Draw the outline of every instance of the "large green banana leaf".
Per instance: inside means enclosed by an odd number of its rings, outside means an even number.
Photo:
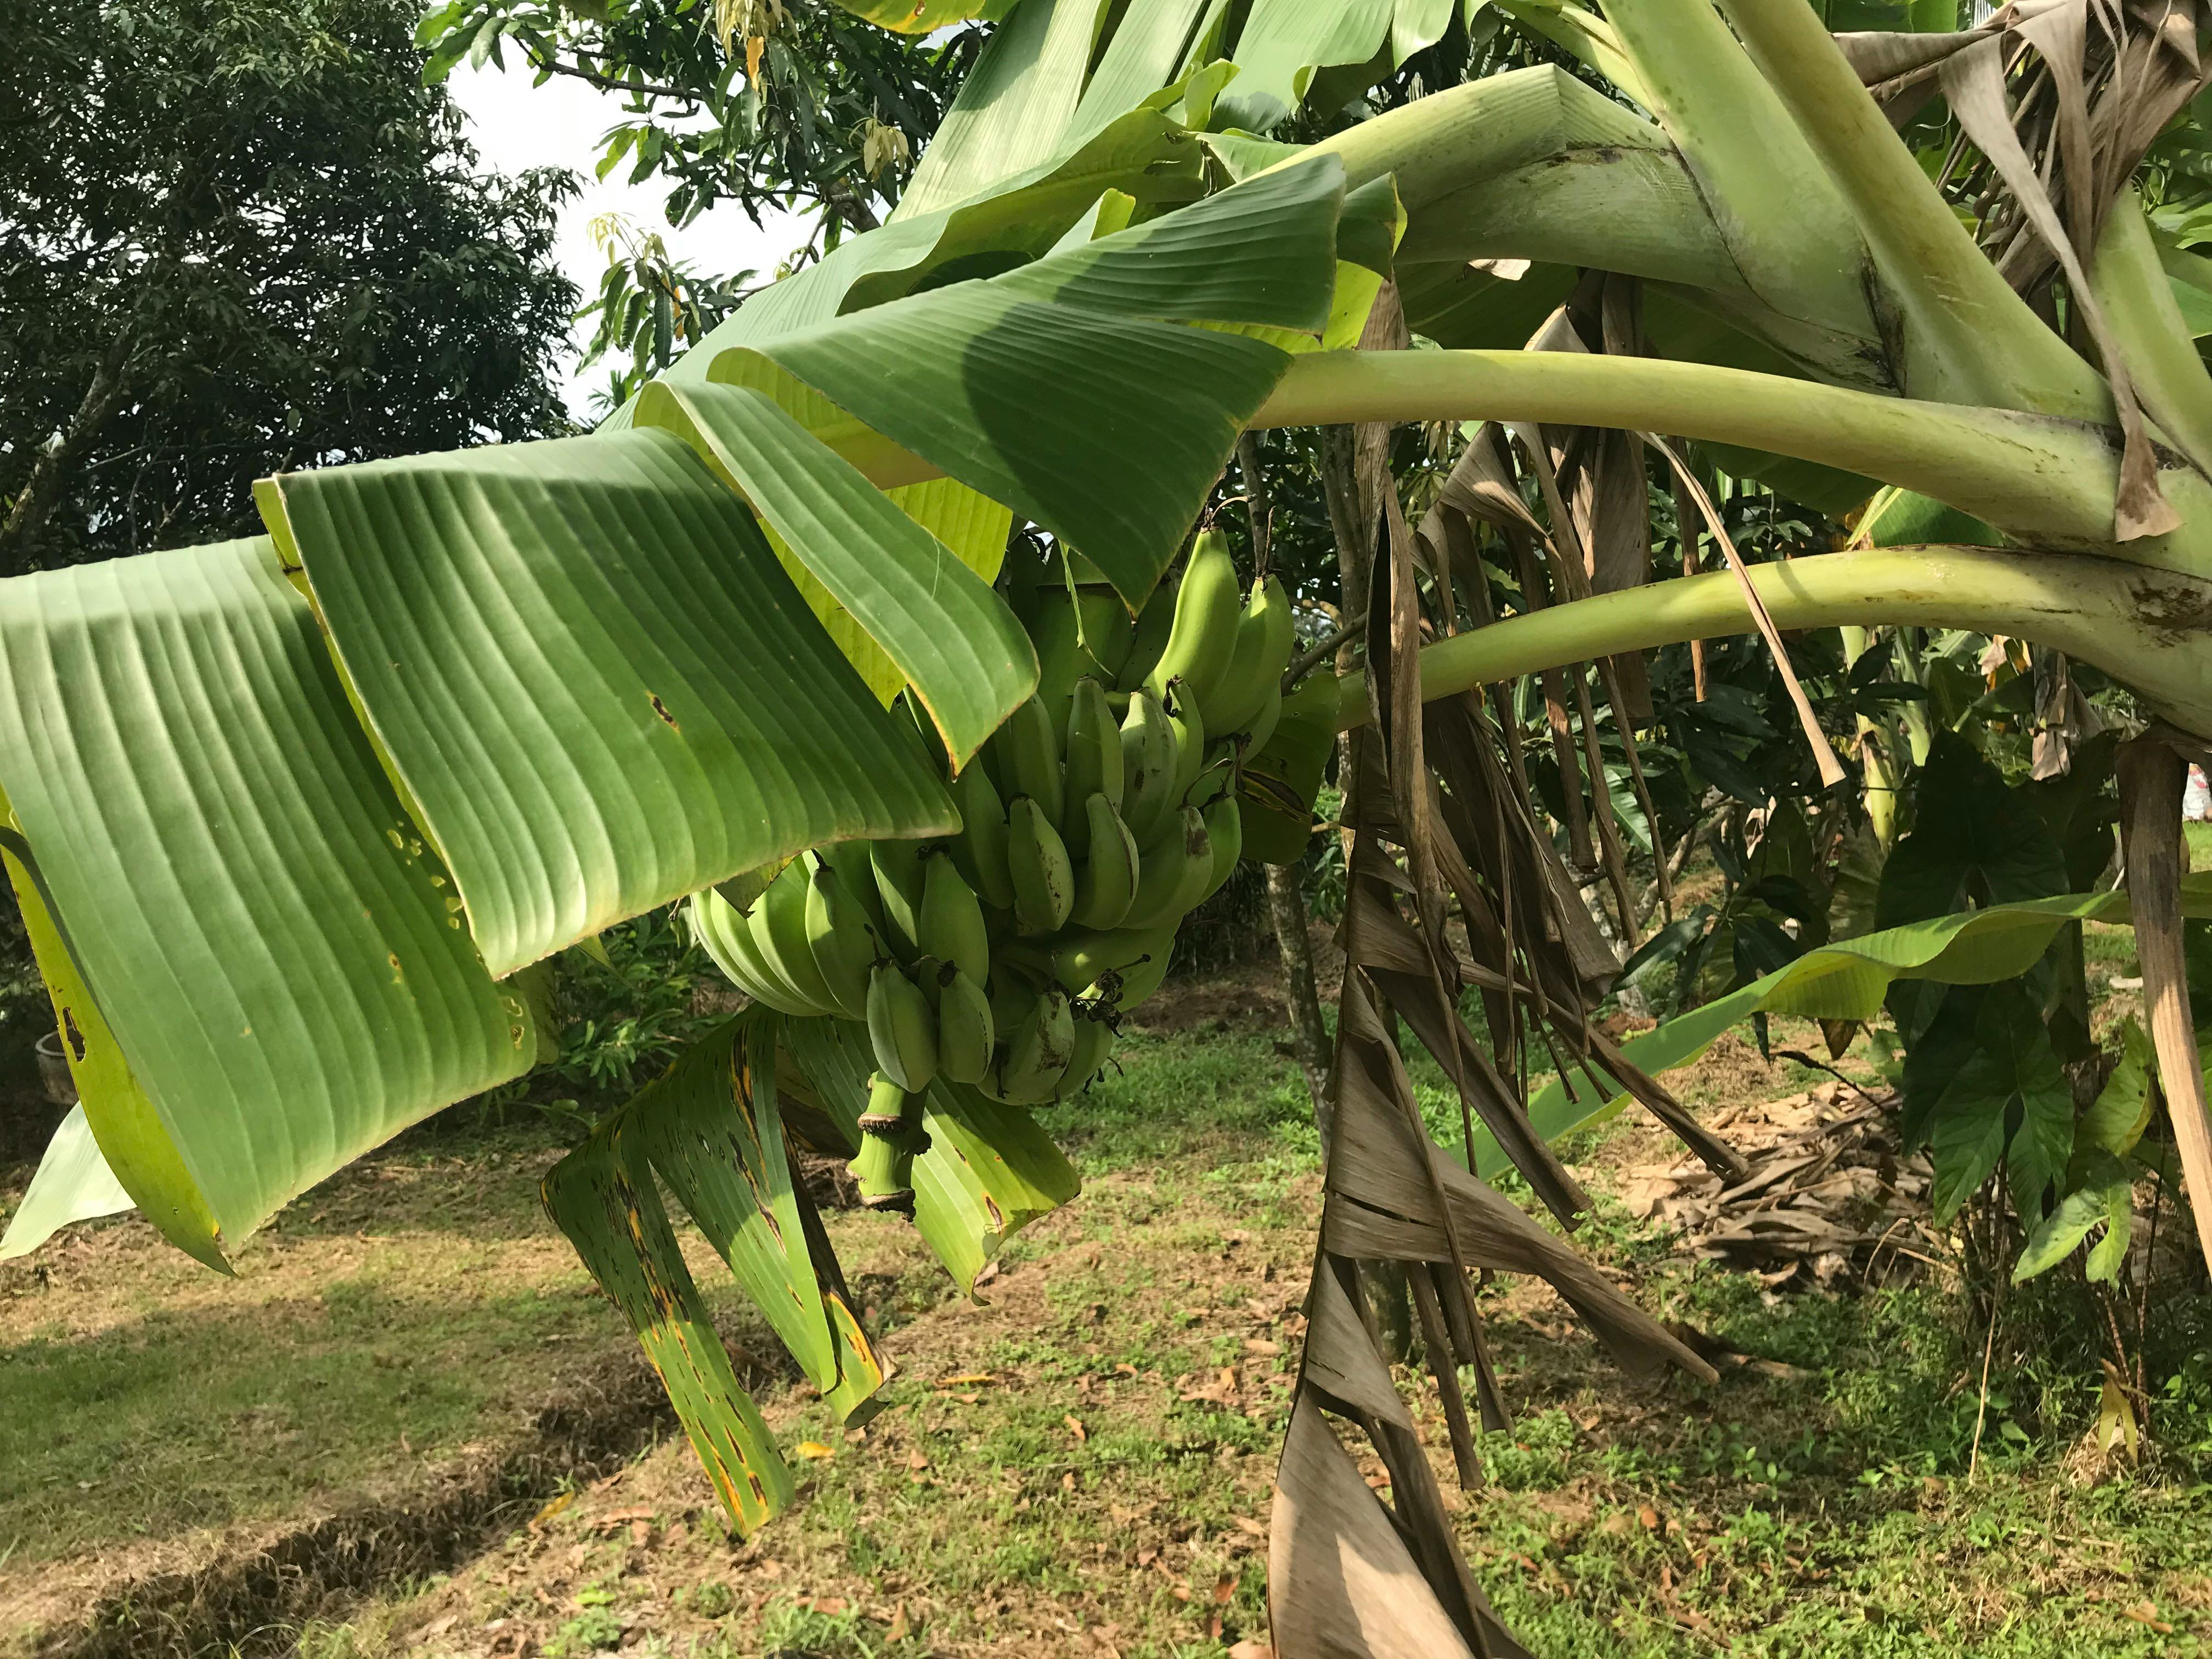
[[[630,432],[285,475],[262,490],[264,516],[302,564],[367,718],[447,864],[485,963],[501,975],[656,905],[825,841],[951,833],[958,819],[939,780],[824,635],[742,504],[679,440],[659,431]]]
[[[538,1036],[522,999],[493,984],[462,921],[447,871],[403,810],[355,716],[307,604],[285,579],[266,539],[177,550],[0,583],[0,779],[14,812],[29,920],[93,1132],[122,1185],[175,1243],[211,1263],[292,1196],[433,1109],[517,1075],[536,1060]]]
[[[680,386],[655,383],[641,401],[641,424],[678,426],[713,469],[745,495],[781,542],[914,689],[937,726],[957,770],[1036,686],[1038,664],[1026,633],[1004,599],[969,567],[768,396],[752,388],[720,385]]]
[[[1064,142],[1102,128],[1179,80],[1192,67],[1192,51],[1206,52],[1200,25],[1224,9],[1218,0],[1129,0],[1088,80],[1070,119]]]
[[[1001,183],[1060,148],[1082,97],[1089,67],[1113,0],[1027,0],[993,33],[922,154],[893,218],[909,217],[952,205]]]
[[[1320,334],[1328,325],[1344,175],[1334,158],[1320,158],[1249,181],[1158,220],[1066,248],[1000,277],[941,288],[760,343],[757,352],[875,433],[1083,547],[1133,607],[1142,604],[1177,549],[1242,430],[1290,361],[1281,350],[1258,341],[1182,323],[1254,324]]]
[[[1813,950],[1759,980],[1623,1042],[1622,1055],[1651,1076],[1693,1063],[1729,1029],[1761,1012],[1840,1020],[1873,1020],[1881,1013],[1887,988],[1896,980],[1920,980],[1945,984],[1987,984],[2017,976],[2035,964],[2063,927],[2081,921],[2127,922],[2130,912],[2124,891],[2104,891],[1999,904],[1859,936]],[[1609,1119],[1629,1106],[1629,1096],[1595,1091],[1585,1078],[1572,1094],[1556,1079],[1529,1101],[1529,1117],[1538,1133],[1549,1141]],[[2212,918],[2212,872],[2200,872],[2184,880],[2183,908],[2188,916]],[[1513,1167],[1493,1138],[1478,1126],[1475,1146],[1477,1172],[1492,1178]]]
[[[1065,153],[1054,154],[964,202],[926,213],[914,213],[842,243],[820,261],[766,288],[676,361],[666,378],[703,381],[711,363],[727,349],[808,326],[961,276],[991,274],[1042,255],[1108,190],[1118,190],[1146,201],[1191,199],[1200,194],[1200,147],[1168,115],[1154,108],[1133,108]],[[602,432],[629,423],[627,412],[601,425]]]

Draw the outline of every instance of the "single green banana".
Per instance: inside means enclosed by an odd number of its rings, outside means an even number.
[[[1158,696],[1147,688],[1140,688],[1130,696],[1129,708],[1120,729],[1125,781],[1123,797],[1118,810],[1141,848],[1171,815],[1176,755],[1173,733],[1167,714]]]
[[[1027,795],[1038,803],[1055,825],[1060,821],[1066,803],[1060,749],[1060,732],[1043,702],[1033,696],[1013,711],[989,740],[999,754],[999,775],[1005,796]]]
[[[1180,833],[1168,833],[1142,855],[1137,892],[1123,921],[1124,929],[1145,929],[1172,925],[1197,903],[1212,874],[1211,845],[1203,816],[1196,808],[1184,808],[1176,817]]]
[[[787,864],[754,907],[748,921],[755,947],[768,965],[793,987],[802,1001],[842,1015],[842,1006],[817,965],[807,934],[808,896],[811,890],[811,859],[803,854]],[[854,1018],[864,1012],[864,1005],[855,1005]]]
[[[1074,902],[1069,919],[1079,927],[1108,930],[1119,925],[1133,899],[1140,860],[1135,841],[1103,792],[1091,793],[1086,804],[1088,855],[1077,872]]]
[[[1179,684],[1171,684],[1165,705],[1168,710],[1168,725],[1176,749],[1170,799],[1174,809],[1184,805],[1203,769],[1206,757],[1207,726],[1194,702]],[[1155,838],[1170,827],[1167,820],[1155,829]]]
[[[821,860],[813,870],[805,897],[805,931],[815,965],[834,999],[840,1018],[864,1020],[871,973],[876,961],[890,954],[879,943],[861,905],[848,892],[839,872],[830,862]]]
[[[992,1011],[994,1029],[1001,1036],[1010,1035],[1027,1018],[1038,994],[1037,986],[1045,975],[1040,974],[1035,979],[1024,978],[1008,969],[1006,963],[994,961],[993,977],[986,990]]]
[[[1051,1099],[1074,1051],[1074,1026],[1069,998],[1058,986],[1048,987],[1022,1024],[1013,1034],[1000,1072],[1000,1097],[1014,1103],[1038,1103]]]
[[[878,963],[872,973],[866,1007],[866,1022],[878,1070],[889,1080],[909,1093],[925,1090],[938,1071],[937,1020],[922,992],[896,963]]]
[[[1173,929],[1138,930],[1125,928],[1070,933],[1054,941],[1022,941],[1010,946],[1002,953],[1012,965],[1042,981],[1049,980],[1073,992],[1093,985],[1103,974],[1129,966],[1171,945]],[[1001,1012],[1001,1030],[1012,1029]]]
[[[939,1075],[957,1083],[976,1085],[986,1079],[996,1042],[996,1027],[990,1000],[974,979],[955,968],[949,980],[942,981],[938,1009],[938,1050]]]
[[[1244,729],[1258,711],[1271,686],[1278,686],[1288,662],[1295,621],[1291,602],[1279,580],[1271,575],[1264,582],[1255,583],[1237,626],[1237,641],[1229,666],[1201,708],[1208,731],[1223,736]]]
[[[1074,1036],[1071,1057],[1056,1090],[1056,1099],[1066,1100],[1084,1090],[1100,1074],[1115,1044],[1115,1032],[1105,1019],[1095,1017],[1092,1012],[1079,1006],[1074,1010]]]
[[[950,844],[951,854],[969,884],[983,901],[1001,909],[1012,908],[1013,894],[1006,864],[1007,820],[1003,803],[985,767],[975,759],[952,781],[951,789],[963,824],[961,832]]]
[[[1048,712],[1057,716],[1063,713],[1066,698],[1079,678],[1097,672],[1097,665],[1081,644],[1082,626],[1078,610],[1064,587],[1055,584],[1053,589],[1038,592],[1036,612],[1028,627],[1040,671],[1035,694]]]
[[[1112,689],[1123,694],[1135,690],[1158,665],[1172,628],[1176,606],[1176,592],[1163,584],[1155,591],[1135,621],[1127,655],[1116,671]]]
[[[1111,995],[1104,998],[1117,1012],[1125,1012],[1138,1006],[1155,993],[1165,977],[1172,958],[1172,933],[1159,935],[1161,946],[1146,959],[1115,972]],[[1105,988],[1095,985],[1085,994],[1103,997]]]
[[[1009,866],[1015,893],[1015,915],[1020,932],[1034,935],[1054,933],[1066,923],[1076,896],[1074,872],[1063,840],[1041,803],[1028,796],[1017,796],[1010,805]]]
[[[1267,689],[1260,708],[1249,722],[1248,730],[1242,741],[1242,753],[1256,755],[1272,738],[1279,720],[1285,700],[1279,683]]]
[[[1078,681],[1071,696],[1066,726],[1064,777],[1066,801],[1061,830],[1072,856],[1079,860],[1087,854],[1089,831],[1088,802],[1092,793],[1102,793],[1117,809],[1125,793],[1121,737],[1103,684],[1089,676]]]
[[[976,895],[950,856],[940,849],[925,857],[924,894],[918,917],[917,946],[922,952],[953,964],[980,983],[989,974],[990,943],[981,908]]]
[[[925,843],[917,841],[900,839],[870,842],[869,856],[884,921],[885,944],[895,955],[910,959],[917,949],[920,909],[925,885],[921,863]]]
[[[693,933],[726,976],[753,999],[780,1012],[797,1017],[812,1017],[828,1011],[809,1006],[761,961],[753,945],[747,918],[718,891],[711,888],[692,895],[686,907]]]
[[[1159,694],[1171,679],[1181,679],[1190,696],[1202,709],[1229,666],[1236,647],[1242,598],[1241,586],[1224,535],[1207,530],[1197,536],[1177,592],[1173,625],[1159,660],[1146,675],[1145,684]]]
[[[848,899],[860,905],[869,926],[875,931],[879,940],[884,937],[885,927],[881,898],[870,857],[869,842],[850,839],[817,849],[836,874]]]
[[[1203,902],[1224,884],[1242,856],[1242,811],[1237,797],[1232,793],[1216,798],[1203,811],[1203,820],[1211,849],[1211,872],[1197,902]]]

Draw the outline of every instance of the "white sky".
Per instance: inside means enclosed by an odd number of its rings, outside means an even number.
[[[796,216],[766,216],[766,229],[757,228],[742,210],[726,201],[708,210],[682,232],[670,230],[662,210],[668,182],[658,174],[635,188],[627,184],[628,160],[601,182],[593,177],[601,136],[624,118],[621,97],[557,75],[539,88],[528,70],[471,69],[465,62],[450,76],[451,94],[470,118],[471,136],[487,167],[510,174],[534,166],[565,167],[580,176],[584,188],[560,216],[555,261],[588,301],[594,295],[607,261],[593,244],[587,228],[594,218],[610,210],[625,213],[644,229],[662,234],[673,257],[718,276],[754,267],[766,275],[806,239],[805,222]],[[573,370],[590,331],[580,325],[568,355],[564,392],[572,412],[587,417],[589,392],[605,382],[605,363],[580,380]]]

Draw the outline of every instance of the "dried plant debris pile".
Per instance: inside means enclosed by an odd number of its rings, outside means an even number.
[[[1649,1164],[1624,1170],[1623,1200],[1632,1213],[1679,1234],[1687,1253],[1756,1273],[1771,1288],[1854,1289],[1908,1282],[1942,1253],[1929,1218],[1931,1167],[1925,1152],[1901,1154],[1894,1097],[1874,1097],[1833,1081],[1779,1101],[1734,1107],[1710,1121],[1746,1156],[1750,1168],[1741,1178],[1725,1177],[1692,1158]]]

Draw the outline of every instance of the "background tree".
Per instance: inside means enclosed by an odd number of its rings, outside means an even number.
[[[182,5],[68,6],[40,1],[18,12],[0,76],[0,568],[9,572],[252,532],[251,480],[289,467],[556,434],[568,427],[555,379],[576,293],[549,263],[556,209],[574,182],[553,169],[509,179],[481,172],[449,95],[422,83],[405,0],[189,0]]]
[[[817,209],[824,243],[834,246],[844,229],[872,229],[896,203],[921,147],[936,128],[983,36],[972,27],[935,43],[888,33],[821,0],[591,0],[590,3],[551,3],[545,0],[451,0],[429,12],[419,31],[435,80],[462,61],[507,69],[512,52],[544,82],[557,75],[627,96],[627,118],[604,135],[600,175],[627,165],[632,184],[659,176],[668,181],[667,220],[679,228],[721,201],[735,202],[758,223],[763,210]]]

